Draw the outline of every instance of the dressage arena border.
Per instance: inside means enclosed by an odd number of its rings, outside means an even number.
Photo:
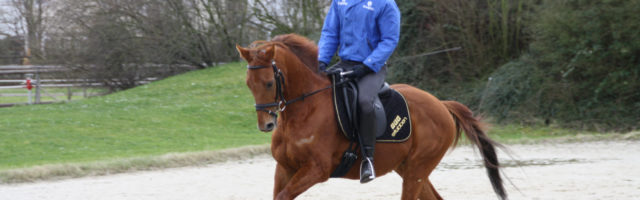
[[[22,183],[49,180],[57,180],[90,176],[99,176],[130,172],[182,167],[191,166],[202,166],[210,164],[235,160],[249,159],[256,156],[265,155],[270,153],[270,145],[260,145],[221,150],[185,153],[172,153],[159,156],[153,156],[141,157],[118,159],[88,163],[55,164],[38,166],[21,169],[17,169],[0,171],[0,184]]]
[[[261,156],[270,154],[270,144],[250,146],[237,148],[213,151],[194,152],[186,153],[172,153],[159,156],[153,156],[119,159],[87,163],[55,164],[38,166],[21,169],[17,169],[0,171],[0,184],[10,184],[32,182],[48,180],[58,180],[90,176],[100,176],[130,172],[154,170],[192,166],[203,166],[216,163],[237,160],[249,159],[257,156]],[[545,139],[521,139],[502,141],[506,144],[577,143],[595,141],[614,140],[640,140],[640,131],[636,131],[623,134],[617,133],[593,134],[581,134],[569,136]],[[469,145],[466,140],[460,145]]]

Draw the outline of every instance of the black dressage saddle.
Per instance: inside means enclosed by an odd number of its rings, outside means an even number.
[[[403,95],[391,88],[386,82],[378,94],[385,110],[387,126],[385,132],[381,135],[376,136],[377,142],[403,142],[407,140],[411,133],[411,119],[406,101]],[[356,136],[357,118],[357,85],[352,81],[346,79],[337,72],[332,77],[334,107],[336,111],[336,117],[339,126],[345,137],[351,140],[355,140]]]

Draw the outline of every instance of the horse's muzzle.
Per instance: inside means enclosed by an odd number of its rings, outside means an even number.
[[[275,128],[275,123],[271,122],[270,122],[266,124],[265,130],[261,130],[264,131],[268,131],[266,132],[271,131]]]
[[[277,118],[272,116],[267,116],[268,119],[261,123],[259,119],[258,122],[258,129],[263,132],[268,132],[272,131],[276,128],[277,124]]]

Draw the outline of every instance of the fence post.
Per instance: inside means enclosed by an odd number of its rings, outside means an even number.
[[[33,103],[32,100],[32,92],[30,88],[28,88],[28,83],[29,85],[28,81],[26,86],[28,91],[28,104],[32,104]],[[25,80],[30,81],[32,79],[33,75],[34,74],[25,74]]]
[[[36,90],[35,99],[35,103],[37,104],[41,103],[41,93],[40,82],[40,78],[39,74],[40,68],[38,67],[36,67],[36,72],[35,76],[36,80],[35,84]]]
[[[67,100],[70,101],[71,101],[73,93],[71,87],[67,87]]]

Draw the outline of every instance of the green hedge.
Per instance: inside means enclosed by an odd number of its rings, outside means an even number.
[[[397,54],[391,62],[390,79],[395,82],[407,82],[428,90],[441,98],[460,100],[498,120],[546,122],[555,122],[564,126],[591,129],[626,130],[640,128],[640,27],[640,1],[614,0],[497,0],[477,1],[411,0],[398,0],[403,16],[403,37],[398,48]],[[459,46],[464,50],[430,56],[410,57],[428,51]]]
[[[558,91],[558,94],[552,94],[541,100],[550,105],[546,115],[568,123],[619,129],[637,128],[640,124],[640,59],[640,15],[637,14],[640,9],[640,1],[614,0],[547,0],[539,13],[540,18],[533,24],[535,40],[531,43],[531,52],[538,62],[537,66],[545,72],[544,77],[548,83],[539,89],[543,91]]]

